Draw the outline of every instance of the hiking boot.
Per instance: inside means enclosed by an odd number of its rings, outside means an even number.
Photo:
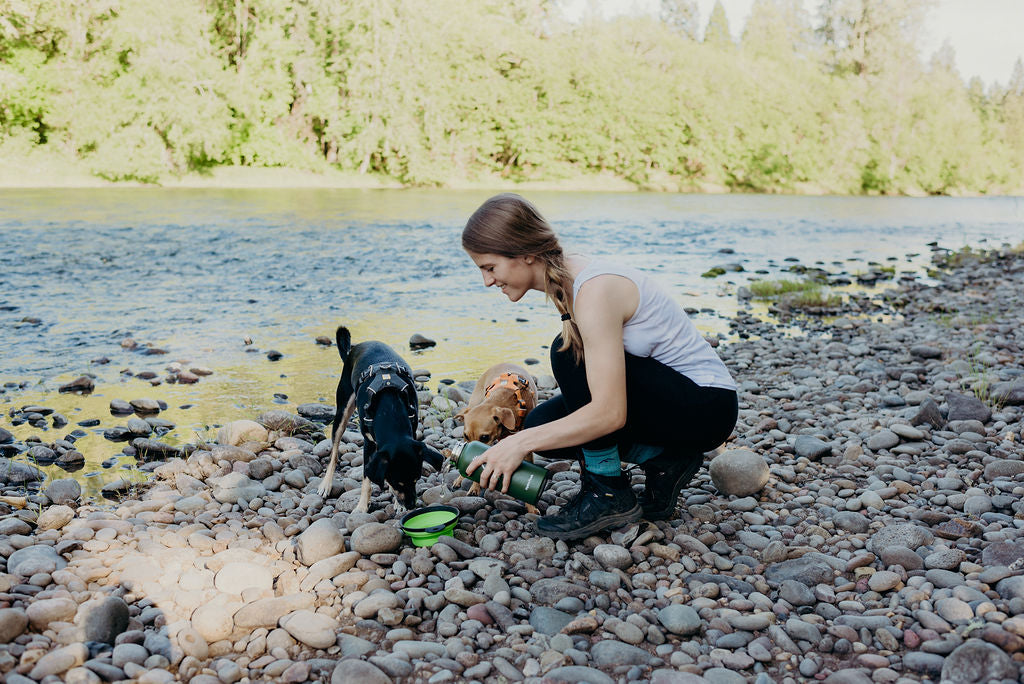
[[[535,524],[536,532],[555,539],[570,540],[578,539],[598,533],[609,528],[619,527],[640,519],[642,512],[627,476],[621,473],[617,476],[602,476],[582,470],[580,492],[556,514],[540,517]]]
[[[639,499],[644,518],[650,521],[671,518],[676,509],[679,495],[682,489],[687,486],[703,463],[703,455],[690,455],[690,458],[663,454],[640,465],[646,476],[645,488]]]

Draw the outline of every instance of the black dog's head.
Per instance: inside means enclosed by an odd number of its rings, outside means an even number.
[[[416,483],[422,471],[423,462],[427,461],[435,470],[440,470],[444,460],[442,455],[422,442],[409,438],[379,445],[369,462],[364,465],[364,474],[373,482],[383,488],[386,483],[402,496],[407,509],[414,507],[416,502]]]

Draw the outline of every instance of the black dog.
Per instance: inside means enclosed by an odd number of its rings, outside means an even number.
[[[318,489],[320,495],[325,496],[330,492],[342,435],[354,411],[358,408],[363,439],[363,477],[361,497],[353,512],[364,512],[368,510],[372,482],[383,488],[387,484],[402,498],[407,508],[412,508],[416,501],[416,482],[421,473],[424,459],[439,471],[444,459],[442,455],[415,438],[418,416],[418,399],[410,367],[390,346],[377,341],[368,341],[352,346],[350,331],[340,326],[335,335],[344,370],[337,386],[337,411],[332,429],[332,446],[328,468]]]

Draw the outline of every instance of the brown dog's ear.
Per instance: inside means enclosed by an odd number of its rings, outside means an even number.
[[[469,408],[465,407],[454,414],[453,419],[461,419],[465,422],[465,417],[468,412]]]
[[[506,407],[499,407],[495,409],[494,419],[496,423],[501,423],[507,430],[511,431],[515,429],[516,425],[516,418],[514,412],[510,409]]]

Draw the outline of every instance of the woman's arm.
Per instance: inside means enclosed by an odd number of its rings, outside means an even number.
[[[626,392],[625,361],[622,334],[623,325],[634,313],[638,304],[639,292],[635,284],[627,278],[614,275],[603,275],[590,280],[581,287],[574,309],[574,317],[584,343],[587,379],[592,401],[564,418],[516,433],[502,440],[475,459],[466,470],[470,473],[483,464],[480,485],[494,489],[500,484],[503,492],[507,491],[511,475],[530,452],[583,444],[620,429],[626,422]]]

